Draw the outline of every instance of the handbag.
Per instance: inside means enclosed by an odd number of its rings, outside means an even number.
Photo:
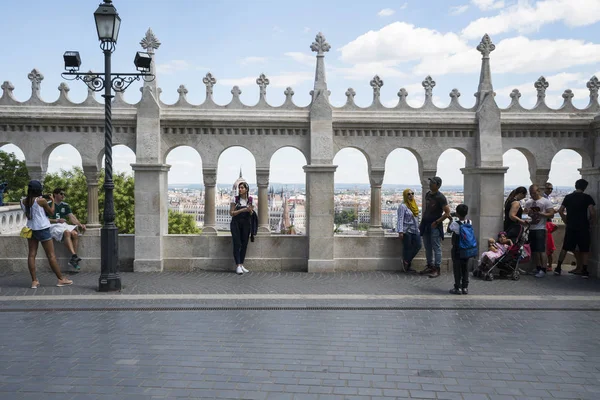
[[[20,232],[20,237],[28,239],[32,238],[32,229],[29,228],[25,226],[25,227],[22,228]]]

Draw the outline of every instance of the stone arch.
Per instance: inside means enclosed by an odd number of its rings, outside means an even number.
[[[169,184],[173,183],[172,177],[176,174],[181,174],[181,178],[186,177],[193,178],[195,182],[188,181],[180,183],[195,183],[202,184],[203,181],[202,170],[203,165],[201,156],[195,148],[187,145],[178,145],[170,149],[165,158],[165,163],[171,165],[168,175],[168,180]],[[176,160],[169,160],[173,152],[175,152]]]
[[[72,162],[74,158],[78,157],[80,162],[78,166],[83,167],[83,162],[82,151],[76,147],[69,143],[54,143],[43,150],[41,164],[44,169],[49,173],[58,172],[58,170],[63,169],[67,170],[71,168],[68,165],[75,166]],[[71,161],[65,168],[61,167],[55,170],[50,169],[50,157],[53,152],[60,148],[63,147],[59,151],[64,153],[67,158]]]
[[[573,188],[576,180],[582,178],[579,169],[583,167],[584,163],[584,158],[579,151],[571,149],[562,149],[553,156],[548,177],[548,181],[552,183],[555,186],[566,186]],[[560,168],[556,167],[560,164]]]
[[[367,162],[367,171],[368,171],[373,167],[369,153],[362,148],[357,146],[346,146],[338,148],[334,155],[333,159],[335,159],[341,151],[348,149],[358,150],[364,157]],[[335,165],[335,161],[333,164]]]
[[[505,186],[523,186],[528,187],[532,182],[532,177],[535,176],[537,168],[537,161],[535,157],[528,149],[517,147],[506,150],[503,154],[503,166],[509,167],[505,175]],[[528,181],[526,182],[522,179],[516,183],[516,179],[519,174],[528,176]],[[527,164],[523,171],[522,160],[519,160],[520,157],[524,157]]]
[[[19,146],[10,142],[0,142],[0,151],[3,151],[7,153],[14,153],[16,158],[19,160],[24,161],[26,160],[25,155],[25,154]]]
[[[387,172],[387,166],[391,155],[398,150],[403,150],[409,152],[415,158],[417,162],[417,166],[419,171],[422,170],[423,166],[423,159],[417,150],[414,149],[409,147],[396,147],[387,153],[385,159],[385,164],[386,174]]]
[[[458,186],[464,186],[464,177],[461,170],[463,168],[469,166],[467,157],[469,154],[466,150],[459,148],[448,148],[441,153],[438,157],[436,165],[436,175],[442,178],[442,188],[452,185],[456,185],[459,181],[463,184]],[[454,170],[455,165],[458,167]]]
[[[121,149],[125,148],[130,151],[126,153],[132,153],[135,157],[133,161],[135,163],[137,158],[137,154],[135,152],[131,147],[127,145],[122,143],[113,144],[113,172],[115,169],[115,160],[119,154],[115,154],[115,148]],[[105,150],[103,146],[97,154],[95,162],[98,170],[102,168],[104,164],[104,160]]]
[[[305,162],[304,166],[308,163],[309,155],[305,153],[303,149],[299,146],[297,146],[293,144],[284,144],[275,148],[274,148],[269,158],[269,164],[271,164],[274,155],[281,150],[287,148],[296,150],[303,155]]]
[[[241,168],[243,176],[249,184],[256,184],[256,159],[253,153],[246,147],[238,145],[232,145],[223,149],[219,154],[217,161],[217,184],[233,184],[238,177]],[[228,165],[222,165],[223,161],[229,163]]]

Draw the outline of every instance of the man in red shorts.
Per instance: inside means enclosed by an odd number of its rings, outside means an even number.
[[[596,216],[595,203],[592,197],[584,192],[588,185],[587,181],[583,179],[578,179],[575,184],[575,191],[565,197],[559,209],[559,213],[566,226],[565,236],[562,248],[555,271],[555,275],[561,275],[561,266],[568,251],[574,252],[577,248],[579,250],[582,267],[581,274],[582,278],[588,278],[589,274],[587,265],[590,249],[591,234],[590,229],[596,224]]]

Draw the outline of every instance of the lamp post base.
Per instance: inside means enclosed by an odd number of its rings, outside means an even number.
[[[121,278],[119,274],[118,240],[118,230],[116,226],[108,227],[104,226],[101,230],[101,274],[99,280],[99,292],[120,291],[121,289]]]

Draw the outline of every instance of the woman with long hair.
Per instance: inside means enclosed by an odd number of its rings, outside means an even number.
[[[403,271],[409,273],[416,272],[411,265],[414,258],[420,250],[422,246],[419,230],[419,224],[418,219],[419,211],[418,206],[415,200],[415,192],[411,189],[405,189],[403,192],[403,202],[399,207],[397,213],[397,230],[399,237],[403,243]]]
[[[514,242],[516,241],[521,231],[521,225],[527,225],[526,221],[522,219],[523,208],[521,206],[520,201],[526,197],[527,193],[527,189],[525,187],[521,186],[513,190],[506,199],[504,206],[504,232],[506,232],[506,236]]]
[[[238,191],[239,195],[235,196],[230,204],[230,214],[232,218],[230,225],[231,235],[232,233],[233,251],[234,258],[236,265],[236,273],[239,275],[249,272],[243,265],[251,231],[251,226],[252,214],[254,211],[252,196],[249,196],[249,186],[244,180],[238,183]]]
[[[56,258],[50,230],[50,222],[45,213],[53,214],[55,210],[53,201],[51,207],[45,198],[41,197],[43,187],[40,181],[35,180],[31,180],[28,185],[27,196],[21,200],[21,207],[25,213],[27,218],[26,226],[32,230],[32,236],[28,240],[28,266],[32,281],[31,289],[37,289],[40,284],[36,275],[36,270],[35,261],[39,244],[41,242],[52,270],[58,278],[57,286],[61,287],[74,283],[70,280],[63,277],[59,268]],[[52,195],[50,195],[50,200],[54,200]]]

